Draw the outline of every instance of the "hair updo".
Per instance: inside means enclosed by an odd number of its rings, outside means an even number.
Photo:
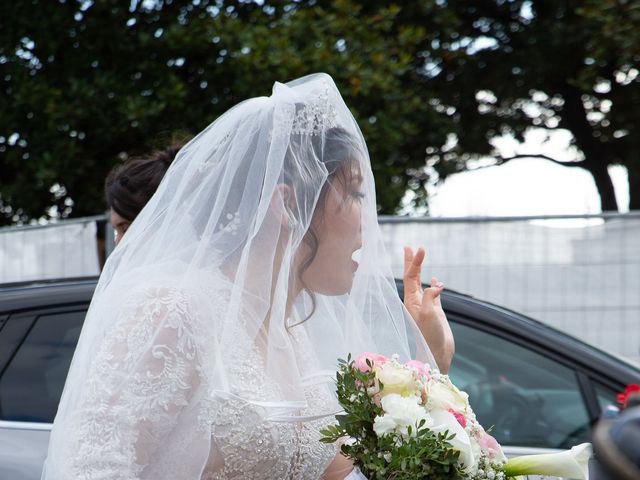
[[[112,169],[105,181],[105,195],[109,207],[126,220],[133,221],[156,191],[161,181],[176,155],[186,142],[178,141],[163,149],[155,151],[147,156],[134,158]]]

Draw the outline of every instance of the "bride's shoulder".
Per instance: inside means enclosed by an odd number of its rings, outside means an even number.
[[[218,271],[195,271],[185,275],[173,275],[169,274],[155,275],[149,275],[129,283],[120,296],[123,316],[133,316],[154,322],[167,318],[188,318],[192,322],[206,316],[209,323],[217,317],[221,316],[229,297],[230,288],[229,280]]]
[[[201,297],[215,297],[219,295],[226,296],[231,284],[230,280],[218,270],[195,270],[187,272],[177,270],[154,269],[137,273],[121,283],[121,287],[126,293],[126,300],[134,303],[146,300],[162,300],[183,302]]]

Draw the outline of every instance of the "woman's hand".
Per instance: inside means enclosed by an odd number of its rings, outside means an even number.
[[[346,479],[350,476],[354,469],[352,461],[343,456],[341,453],[337,453],[332,462],[324,471],[319,480],[342,480]]]
[[[423,290],[421,280],[421,268],[425,255],[424,249],[419,248],[415,254],[410,247],[404,247],[404,302],[405,306],[418,326],[430,349],[434,356],[439,368],[442,373],[448,372],[453,356],[455,348],[453,335],[445,314],[441,306],[440,295],[444,288],[443,284],[435,277],[431,277],[431,286]]]

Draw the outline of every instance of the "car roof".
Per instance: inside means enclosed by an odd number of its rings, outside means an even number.
[[[537,347],[548,352],[553,345],[553,352],[560,352],[566,360],[582,365],[588,369],[600,371],[606,377],[612,376],[626,378],[630,378],[630,382],[640,382],[640,368],[625,359],[616,357],[546,324],[509,309],[448,289],[442,293],[443,307],[463,323],[476,326],[511,339],[520,339],[522,344]],[[0,285],[0,315],[11,312],[27,309],[89,302],[97,282],[97,277],[43,280]],[[401,296],[403,291],[402,280],[395,280]]]
[[[0,285],[0,314],[35,308],[78,303],[89,303],[97,282],[97,277],[83,277],[81,278],[57,279],[31,281]]]

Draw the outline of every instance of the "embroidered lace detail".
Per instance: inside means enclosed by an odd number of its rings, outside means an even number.
[[[310,422],[284,423],[267,420],[268,411],[264,408],[235,399],[220,401],[212,423],[213,448],[218,450],[223,463],[221,467],[207,470],[202,480],[261,479],[318,479],[336,454],[334,446],[320,443],[319,430],[334,420],[330,417]],[[234,365],[232,391],[240,397],[259,401],[273,398],[278,393],[274,386],[266,383],[262,359],[258,350],[238,325],[233,343],[235,350],[243,352],[243,357]],[[330,398],[330,392],[320,386],[306,388],[305,395],[309,406],[301,415],[315,415],[324,413]]]
[[[225,218],[228,223],[220,225],[219,229],[223,232],[229,233],[234,236],[237,235],[237,232],[241,223],[239,212],[235,212],[234,214],[228,213]]]
[[[194,329],[198,322],[190,308],[190,302],[185,293],[176,289],[156,288],[145,291],[143,300],[138,296],[130,299],[120,319],[110,332],[97,353],[81,405],[74,419],[75,440],[69,466],[74,478],[83,479],[106,478],[139,478],[154,449],[172,429],[177,420],[180,409],[188,404],[191,392],[199,383],[196,367],[196,349]]]
[[[249,402],[281,398],[276,385],[267,381],[261,354],[239,321],[222,344],[224,357],[237,359],[230,364],[230,395],[217,395],[211,390],[214,355],[205,348],[229,300],[224,291],[192,291],[188,294],[177,288],[158,287],[135,293],[126,301],[119,319],[97,352],[79,408],[72,421],[73,440],[70,444],[67,457],[69,478],[88,480],[108,478],[129,480],[179,478],[181,471],[189,465],[202,474],[202,480],[277,479],[317,479],[335,456],[334,446],[320,443],[320,428],[333,421],[332,416],[309,422],[277,422],[268,420],[268,409]],[[307,387],[305,394],[308,406],[300,415],[324,414],[331,395],[327,388],[320,386]],[[198,318],[194,298],[202,298],[203,292],[212,303],[211,318]],[[182,415],[192,415],[198,426],[190,431],[176,429]],[[301,361],[299,367],[304,368],[304,345],[299,343]]]

